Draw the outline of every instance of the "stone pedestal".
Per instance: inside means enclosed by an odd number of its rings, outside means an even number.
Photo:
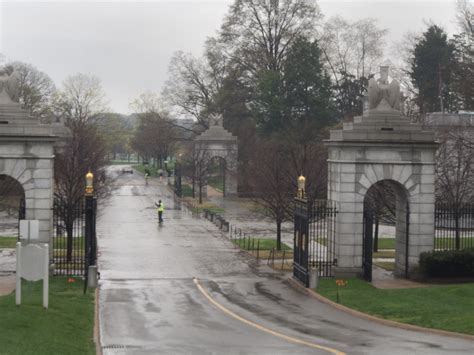
[[[328,199],[337,202],[338,212],[336,223],[336,256],[337,260],[336,275],[360,275],[362,271],[363,216],[364,199],[369,188],[378,182],[385,180],[393,187],[396,195],[397,220],[396,225],[396,263],[395,274],[405,275],[407,261],[409,270],[417,266],[420,252],[433,250],[434,236],[434,205],[435,153],[437,146],[433,132],[424,131],[420,125],[412,124],[396,110],[375,110],[368,110],[366,115],[355,118],[353,123],[344,123],[343,129],[331,131],[330,139],[325,142],[329,149],[328,168]]]

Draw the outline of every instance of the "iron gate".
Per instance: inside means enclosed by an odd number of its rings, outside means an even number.
[[[363,278],[372,283],[373,256],[375,233],[378,233],[378,228],[374,229],[374,222],[376,222],[377,215],[377,211],[368,204],[364,203],[363,220],[363,248],[362,256]],[[410,211],[409,204],[407,201],[405,209],[405,220],[404,227],[400,226],[400,228],[405,228],[404,235],[405,240],[403,241],[405,258],[404,262],[405,266],[404,273],[405,277],[409,278],[409,241],[410,219]]]
[[[20,200],[18,212],[18,242],[20,239],[20,220],[22,220],[26,219],[26,209],[25,200],[26,199],[22,198]]]
[[[301,282],[307,287],[309,286],[308,252],[308,241],[309,221],[308,204],[306,200],[295,198],[294,221],[294,249],[293,272],[294,277]]]
[[[373,227],[375,214],[373,210],[364,206],[363,221],[363,252],[362,256],[363,274],[364,279],[370,282],[372,281],[372,261],[373,239]]]
[[[333,202],[325,200],[316,200],[309,202],[303,199],[296,198],[295,201],[294,224],[294,254],[293,271],[294,277],[308,287],[309,285],[309,275],[310,269],[314,269],[320,277],[329,277],[333,276],[333,268],[337,263],[335,256],[335,226],[337,211]]]
[[[95,231],[96,209],[96,202],[94,198],[89,201],[82,199],[73,204],[69,204],[60,199],[56,198],[53,202],[53,215],[52,262],[55,266],[54,271],[54,275],[72,276],[83,276],[87,275],[87,269],[89,265],[94,265],[96,258],[96,235]]]

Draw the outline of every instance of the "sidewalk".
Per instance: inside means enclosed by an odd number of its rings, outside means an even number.
[[[15,249],[6,248],[4,249],[0,249],[0,296],[9,294],[15,290],[15,278],[16,260],[16,256]]]

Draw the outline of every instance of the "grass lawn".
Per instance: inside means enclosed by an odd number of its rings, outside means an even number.
[[[191,197],[193,196],[192,192],[192,188],[191,186],[186,184],[182,184],[181,186],[182,196],[185,197]]]
[[[129,160],[131,161],[125,160],[110,160],[106,162],[106,165],[123,165],[134,164],[138,164],[138,162],[134,160]]]
[[[395,238],[378,238],[378,249],[395,249]],[[436,237],[436,247],[441,248],[445,247],[449,249],[454,247],[455,243],[455,238],[448,239],[444,239],[440,237]],[[474,246],[474,237],[462,237],[461,243],[461,247]]]
[[[384,251],[374,252],[373,254],[373,258],[395,258],[395,250],[387,250],[389,251]]]
[[[371,284],[359,279],[349,279],[347,285],[339,288],[339,295],[340,303],[348,307],[383,318],[430,328],[440,329],[474,335],[474,283],[442,286],[435,286],[424,288],[396,289],[376,289]],[[334,279],[321,279],[317,289],[318,293],[336,302],[337,287]]]
[[[376,265],[388,271],[394,271],[395,269],[395,264],[394,262],[378,261],[376,262],[372,262]]]
[[[218,175],[213,175],[215,176],[209,176],[208,180],[208,184],[218,191],[221,192],[223,192],[224,188],[224,184],[223,177]]]
[[[0,237],[0,248],[15,248],[18,240],[18,237]]]
[[[204,209],[206,209],[213,213],[220,214],[226,211],[224,209],[213,204],[208,202],[203,202],[202,204],[197,206],[197,211],[198,213],[202,213]]]
[[[36,282],[29,282],[23,281],[22,294],[22,305],[18,307],[15,304],[15,291],[9,295],[0,297],[0,341],[1,347],[0,354],[95,354],[95,346],[93,342],[94,310],[94,293],[90,291],[83,296],[83,282],[76,279],[76,283],[67,283],[68,278],[62,277],[51,277],[50,282],[49,309],[45,310],[42,307],[42,281]]]
[[[395,238],[379,238],[378,241],[378,249],[395,249]]]
[[[158,171],[160,168],[156,166],[150,165],[144,166],[146,165],[140,164],[136,165],[133,165],[132,168],[138,171],[143,174],[145,173],[145,168],[149,168],[148,169],[150,173],[150,176],[154,176],[157,177],[158,175]],[[163,167],[163,172],[165,172],[165,170]]]
[[[248,250],[257,250],[257,245],[259,248],[259,250],[271,250],[272,248],[276,248],[276,241],[275,239],[263,238],[257,239],[259,238],[255,238],[253,244],[251,239],[250,244],[250,249]],[[248,249],[248,240],[247,238],[244,242],[244,239],[235,239],[231,241],[243,249]],[[281,249],[284,250],[291,250],[291,248],[284,243],[281,243]]]
[[[62,248],[66,248],[67,244],[67,236],[63,236],[59,237],[55,237],[54,240],[54,246],[58,248],[60,247]],[[84,237],[85,236],[80,236],[78,237],[74,237],[73,240],[73,247],[76,248],[83,246],[85,242]]]

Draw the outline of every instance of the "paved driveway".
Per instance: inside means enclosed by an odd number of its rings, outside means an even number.
[[[99,264],[101,275],[99,305],[101,344],[105,354],[359,354],[473,354],[474,342],[402,330],[376,324],[345,314],[306,296],[291,288],[283,276],[234,249],[229,241],[220,235],[211,223],[193,217],[185,211],[174,209],[172,195],[165,186],[153,181],[145,187],[143,177],[135,175],[124,175],[116,180],[117,187],[101,210],[98,223]],[[161,198],[165,204],[165,223],[159,227],[153,203]]]

